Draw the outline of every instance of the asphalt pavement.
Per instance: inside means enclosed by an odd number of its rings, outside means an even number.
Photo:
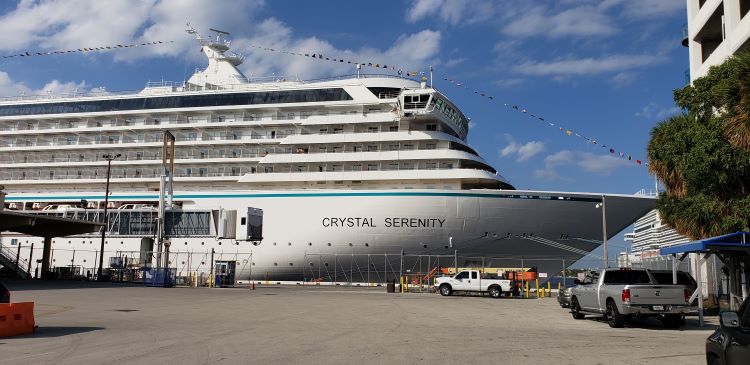
[[[36,334],[0,339],[0,364],[239,364],[409,364],[488,363],[523,364],[705,364],[704,341],[715,326],[715,318],[704,328],[697,327],[697,318],[690,318],[681,330],[665,330],[658,321],[636,322],[623,329],[612,329],[599,319],[574,320],[566,309],[561,309],[554,298],[536,299],[442,296],[428,293],[388,294],[384,288],[272,286],[261,286],[254,290],[243,288],[155,288],[91,283],[49,282],[9,282],[13,301],[35,301]]]

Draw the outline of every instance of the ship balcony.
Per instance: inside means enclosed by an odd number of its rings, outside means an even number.
[[[425,180],[488,180],[497,181],[501,179],[495,174],[485,170],[471,169],[440,168],[436,166],[432,169],[388,169],[353,171],[298,171],[263,173],[249,173],[242,176],[238,181],[242,183],[301,182],[330,181],[384,181]]]

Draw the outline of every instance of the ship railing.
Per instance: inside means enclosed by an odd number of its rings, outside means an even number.
[[[119,96],[133,96],[141,94],[157,93],[161,94],[165,92],[155,92],[158,88],[167,87],[173,88],[167,93],[192,92],[197,92],[209,90],[250,90],[279,89],[281,83],[294,83],[305,84],[321,82],[362,78],[390,78],[407,80],[416,82],[416,80],[402,76],[386,74],[350,74],[306,80],[299,80],[276,75],[270,76],[252,76],[243,81],[248,81],[237,83],[236,79],[231,80],[227,83],[208,88],[199,87],[183,82],[164,81],[150,82],[146,84],[147,89],[141,90],[127,90],[109,91],[103,88],[98,88],[90,90],[56,94],[52,93],[10,96],[0,97],[0,103],[8,103],[20,101],[45,101],[63,99],[108,97]]]

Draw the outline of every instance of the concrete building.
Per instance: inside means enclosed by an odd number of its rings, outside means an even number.
[[[750,4],[750,0],[687,0],[687,31],[683,40],[683,45],[689,47],[690,61],[690,82],[705,75],[711,66],[719,65],[728,57],[738,52],[750,50]]]

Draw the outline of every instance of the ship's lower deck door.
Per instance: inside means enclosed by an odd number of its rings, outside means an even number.
[[[230,287],[235,285],[236,261],[215,261],[215,282],[217,287]]]

